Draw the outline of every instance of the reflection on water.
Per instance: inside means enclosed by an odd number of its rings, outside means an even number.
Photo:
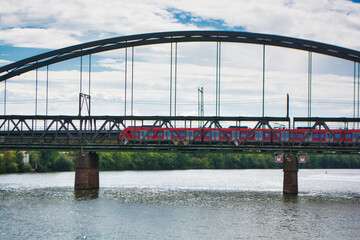
[[[99,196],[99,189],[87,189],[81,190],[77,189],[75,190],[74,191],[74,195],[76,200],[80,201],[93,200],[98,198]]]
[[[294,203],[294,204],[298,202],[298,195],[292,194],[285,194],[281,197],[283,198],[283,202],[286,203]]]
[[[74,173],[34,174],[21,174],[0,175],[0,239],[260,239],[360,239],[360,170],[331,170],[325,175],[323,170],[299,171],[299,195],[282,195],[282,170],[207,170],[203,171],[118,172],[101,172],[101,186],[99,190],[73,190]]]

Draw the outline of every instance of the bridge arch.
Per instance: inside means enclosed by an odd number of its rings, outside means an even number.
[[[173,32],[164,32],[133,35],[112,38],[94,41],[67,47],[51,51],[31,57],[0,67],[0,82],[22,74],[26,72],[60,62],[86,55],[124,48],[167,43],[178,42],[219,42],[242,43],[247,43],[282,47],[312,52],[360,63],[360,51],[350,49],[337,46],[313,41],[276,35],[244,32],[222,31],[177,31]]]

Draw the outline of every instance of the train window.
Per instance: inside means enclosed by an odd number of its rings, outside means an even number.
[[[161,137],[163,135],[162,132],[158,132],[157,135]]]
[[[181,137],[185,137],[185,132],[180,132],[179,135]]]
[[[330,134],[328,133],[327,132],[326,137],[332,139],[334,137]]]
[[[141,130],[141,135],[142,137],[146,135],[146,130]]]
[[[246,133],[241,133],[241,137],[244,138],[246,137]]]
[[[172,132],[172,134],[175,138],[176,137],[179,135],[175,132]]]
[[[154,132],[149,132],[148,135],[149,136],[151,137],[154,136]]]
[[[205,135],[205,137],[210,137],[210,132],[206,132]]]
[[[288,138],[289,136],[289,134],[287,133],[285,133],[285,138]]]
[[[252,132],[249,137],[252,138],[254,135]]]
[[[280,133],[276,133],[277,138],[280,138]]]
[[[303,134],[298,134],[298,138],[303,138],[304,137]]]
[[[325,134],[322,133],[321,136],[321,138],[325,138]]]
[[[296,136],[296,134],[290,133],[290,138],[295,138]]]
[[[264,133],[264,137],[267,138],[271,137],[270,136],[270,133]]]
[[[338,139],[342,138],[341,137],[341,134],[335,134],[335,138]]]
[[[230,138],[231,136],[231,134],[230,133],[226,133],[226,137]]]
[[[193,135],[193,133],[191,132],[187,132],[187,136],[190,137],[194,136]]]
[[[195,137],[200,137],[201,133],[200,135],[200,132],[196,132],[195,135]]]
[[[346,139],[351,139],[351,134],[345,134]]]
[[[213,132],[213,137],[218,137],[218,132]]]
[[[139,136],[139,132],[137,131],[135,132],[134,133],[135,136]]]
[[[314,139],[318,139],[319,138],[319,134],[314,134],[313,137]]]

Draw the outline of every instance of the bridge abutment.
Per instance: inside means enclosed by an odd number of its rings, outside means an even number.
[[[283,163],[283,171],[284,175],[283,180],[283,194],[294,194],[294,195],[298,194],[298,164],[297,157],[292,155],[286,155],[284,160]]]
[[[76,155],[75,166],[75,189],[98,189],[99,187],[99,158],[97,154],[98,153],[93,152],[87,153],[81,153],[81,152]]]

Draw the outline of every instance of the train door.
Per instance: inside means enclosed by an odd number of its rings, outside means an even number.
[[[186,135],[186,139],[189,140],[193,140],[194,136],[194,132],[192,129],[191,131],[187,131]]]
[[[171,138],[170,131],[168,130],[164,130],[164,139],[167,140],[171,140]]]
[[[288,142],[289,140],[289,133],[285,131],[284,130],[281,134],[281,141],[284,142]]]
[[[255,136],[255,141],[262,141],[263,139],[263,132],[261,131],[256,131]]]
[[[147,130],[141,130],[140,133],[140,139],[146,139],[147,135]]]
[[[328,131],[326,134],[326,138],[325,142],[330,143],[334,141],[333,138],[333,137]]]
[[[212,134],[212,140],[219,140],[219,131],[213,131]]]
[[[359,143],[360,141],[360,133],[353,133],[353,142],[355,143]]]
[[[239,138],[239,132],[237,131],[233,131],[232,134],[232,140],[238,140]]]
[[[326,134],[323,132],[321,132],[320,135],[321,142],[326,142]]]

